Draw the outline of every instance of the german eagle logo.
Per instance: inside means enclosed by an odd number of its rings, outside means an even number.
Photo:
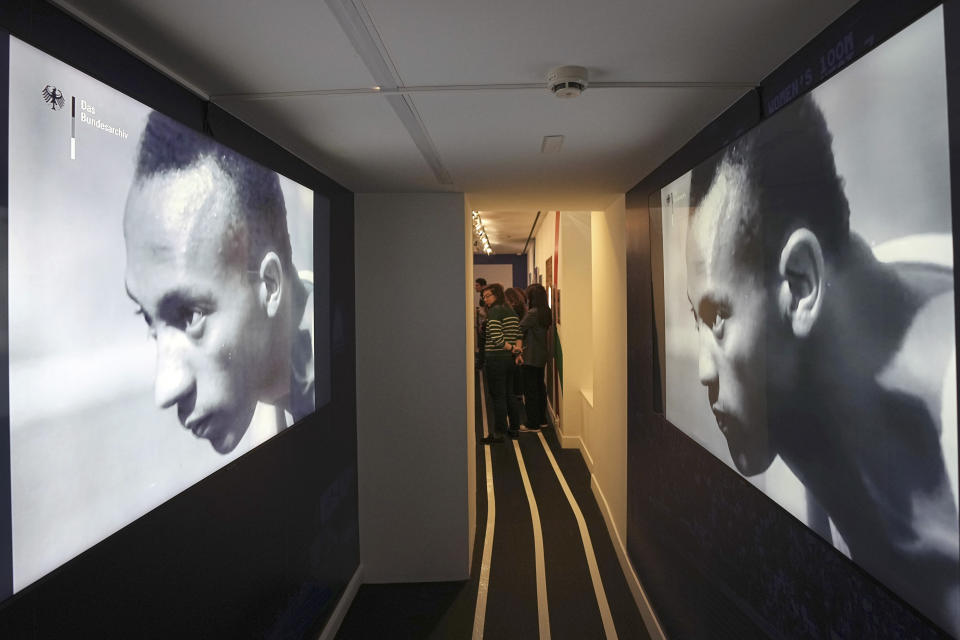
[[[56,87],[52,85],[46,85],[41,92],[45,102],[50,104],[53,111],[63,107],[65,103],[64,97],[61,91]]]

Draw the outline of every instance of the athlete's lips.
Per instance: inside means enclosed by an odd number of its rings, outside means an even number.
[[[201,416],[203,417],[188,420],[184,425],[184,427],[190,430],[196,437],[200,438],[204,437],[209,426],[210,416]]]

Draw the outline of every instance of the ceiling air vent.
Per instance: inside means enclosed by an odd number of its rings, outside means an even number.
[[[550,135],[545,137],[544,135],[541,146],[541,153],[556,153],[560,151],[564,140],[564,135]]]

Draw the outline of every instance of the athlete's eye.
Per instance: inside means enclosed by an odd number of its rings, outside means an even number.
[[[190,336],[196,338],[202,335],[204,325],[207,314],[204,310],[196,307],[190,308],[185,307],[180,312],[178,326]]]
[[[717,341],[723,338],[725,321],[730,317],[730,310],[728,304],[722,301],[716,302],[709,298],[704,298],[699,305],[699,315],[692,306],[691,309],[699,332],[701,326],[705,326],[709,328]]]
[[[724,306],[719,307],[711,320],[710,325],[716,339],[719,340],[723,337],[725,321],[729,316],[729,312]]]

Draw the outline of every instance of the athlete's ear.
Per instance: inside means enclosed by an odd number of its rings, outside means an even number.
[[[807,228],[801,228],[794,231],[787,240],[781,252],[778,268],[777,302],[781,316],[787,321],[795,336],[802,338],[808,336],[819,316],[823,303],[825,278],[823,253],[818,238]]]
[[[266,310],[268,317],[274,317],[279,309],[283,291],[283,271],[280,259],[274,251],[268,251],[262,260],[259,269],[258,295],[261,303]]]

